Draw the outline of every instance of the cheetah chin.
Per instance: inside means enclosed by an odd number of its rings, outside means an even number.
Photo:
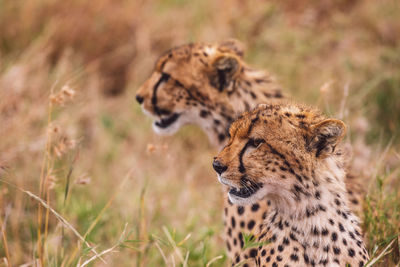
[[[265,190],[263,187],[245,197],[239,196],[238,197],[238,192],[243,189],[242,187],[239,191],[237,188],[231,188],[228,193],[229,200],[234,204],[239,205],[251,205],[265,198],[266,194]]]
[[[252,204],[264,198],[266,194],[266,191],[263,184],[261,183],[255,183],[253,184],[249,187],[241,187],[239,188],[234,185],[230,181],[225,178],[218,176],[219,181],[220,183],[225,185],[229,188],[228,195],[230,201],[235,204],[242,205],[247,205]]]
[[[181,128],[182,124],[182,120],[180,120],[181,113],[173,113],[172,115],[162,118],[159,120],[155,120],[153,124],[153,129],[157,134],[164,135],[171,135],[175,133]]]

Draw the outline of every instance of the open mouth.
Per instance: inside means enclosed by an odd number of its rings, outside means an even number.
[[[229,194],[242,198],[247,198],[251,196],[264,186],[263,185],[262,183],[256,183],[245,178],[241,178],[249,185],[239,188],[231,187],[230,191],[229,189]]]
[[[161,119],[161,121],[159,121],[155,122],[155,125],[160,128],[166,128],[170,126],[172,124],[179,118],[180,114],[176,113],[173,113],[172,115],[165,118]]]

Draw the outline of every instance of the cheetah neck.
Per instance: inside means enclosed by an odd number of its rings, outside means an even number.
[[[320,182],[310,196],[302,198],[293,208],[286,207],[293,204],[283,200],[285,197],[281,198],[271,197],[272,209],[264,222],[266,230],[266,235],[272,242],[278,246],[278,250],[283,249],[288,243],[292,242],[298,245],[297,247],[302,253],[298,255],[304,257],[305,262],[325,265],[325,263],[344,265],[347,261],[349,264],[364,262],[367,257],[359,227],[358,219],[351,211],[348,207],[348,202],[343,181],[344,173],[340,166],[333,159],[329,159],[315,170],[316,180]]]

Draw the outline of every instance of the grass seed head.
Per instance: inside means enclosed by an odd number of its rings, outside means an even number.
[[[86,174],[82,174],[82,175],[78,177],[75,181],[75,184],[82,185],[87,185],[91,183],[91,177]]]

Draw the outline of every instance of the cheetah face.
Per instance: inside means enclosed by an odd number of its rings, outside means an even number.
[[[165,72],[154,72],[139,90],[141,93],[136,96],[137,101],[141,104],[143,110],[146,114],[154,119],[153,126],[154,131],[159,134],[174,134],[180,127],[189,122],[188,118],[184,115],[189,111],[182,108],[182,102],[189,97],[182,85],[169,74]]]
[[[339,120],[324,119],[322,115],[316,111],[308,108],[291,104],[280,104],[276,105],[259,105],[255,110],[246,113],[233,123],[230,129],[231,138],[228,143],[214,160],[213,166],[221,183],[228,187],[229,198],[233,203],[241,205],[254,203],[268,196],[285,200],[289,200],[296,196],[296,190],[308,195],[307,190],[311,190],[313,175],[311,171],[318,162],[330,156],[344,133],[344,124]]]
[[[230,112],[226,108],[221,112],[222,107],[229,107],[231,91],[233,87],[233,78],[241,70],[240,57],[242,52],[233,40],[219,44],[190,44],[175,48],[168,52],[158,60],[154,71],[148,80],[138,90],[136,98],[145,113],[154,119],[153,128],[158,134],[173,134],[185,124],[198,124],[207,130],[213,129],[220,134],[225,133],[226,129],[217,129],[220,125],[211,119],[213,111],[226,114]],[[210,126],[210,121],[215,123]]]

